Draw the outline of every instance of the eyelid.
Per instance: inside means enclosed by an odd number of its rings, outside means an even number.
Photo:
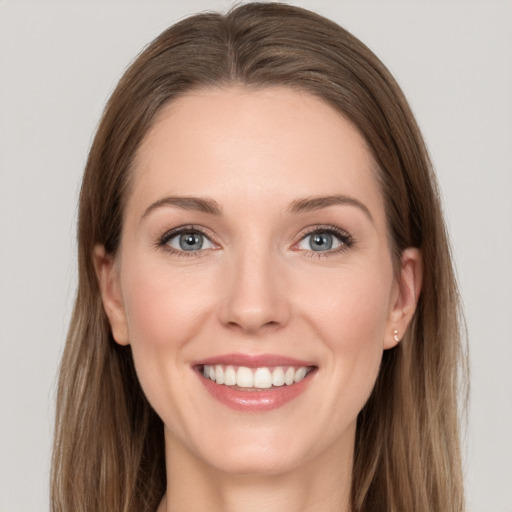
[[[160,248],[168,252],[182,256],[194,256],[196,257],[207,251],[219,248],[219,244],[209,230],[201,226],[190,224],[186,225],[182,225],[168,230],[162,235],[158,239],[155,245]],[[197,232],[209,240],[214,247],[212,248],[201,249],[194,251],[186,251],[171,247],[168,243],[171,239],[184,233],[188,233],[189,232]]]
[[[345,230],[333,225],[315,225],[304,229],[299,235],[299,240],[292,246],[292,250],[301,251],[313,257],[326,257],[330,255],[337,254],[345,251],[354,245],[355,241],[351,234]],[[323,251],[316,251],[297,248],[299,244],[307,237],[316,233],[328,233],[337,237],[340,242],[340,246],[334,249]]]
[[[350,233],[343,229],[333,225],[313,225],[303,229],[298,236],[298,241],[294,243],[291,249],[296,251],[300,251],[313,257],[324,257],[337,254],[345,251],[354,245],[355,241],[353,237]],[[210,230],[201,226],[193,224],[188,224],[175,227],[166,231],[164,234],[159,237],[155,245],[159,248],[180,256],[200,256],[207,251],[219,249],[220,245],[215,236]],[[168,245],[169,240],[185,232],[195,232],[199,233],[208,239],[215,247],[193,251],[186,251],[174,248]],[[302,249],[298,248],[298,244],[308,236],[316,233],[328,233],[337,237],[340,242],[340,246],[334,249],[323,251],[317,251]]]

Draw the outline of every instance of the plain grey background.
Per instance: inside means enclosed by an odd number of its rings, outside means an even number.
[[[104,103],[127,64],[143,46],[178,18],[204,9],[227,9],[232,2],[215,0],[161,1],[100,1],[0,0],[0,512],[48,511],[47,495],[56,374],[73,301],[76,280],[75,245],[76,202],[79,183],[90,142]],[[439,175],[467,318],[471,355],[471,404],[465,445],[468,512],[512,512],[512,31],[512,2],[508,0],[407,0],[301,1],[293,3],[313,9],[339,22],[370,46],[398,78],[417,116]]]

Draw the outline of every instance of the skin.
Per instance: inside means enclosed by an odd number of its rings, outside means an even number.
[[[392,331],[404,332],[414,312],[421,283],[421,255],[415,248],[404,250],[398,274],[393,271],[383,199],[375,175],[375,165],[362,137],[352,124],[319,99],[305,93],[278,87],[259,90],[234,88],[199,91],[181,97],[163,108],[136,155],[133,180],[126,207],[121,244],[115,258],[96,246],[94,257],[105,307],[116,342],[131,345],[138,376],[147,398],[165,423],[168,489],[158,511],[307,511],[348,511],[356,418],[372,391],[383,352],[396,344]],[[264,412],[239,412],[210,397],[191,365],[195,361],[228,353],[281,355],[311,361],[317,368],[303,394],[279,408]],[[161,239],[168,230],[190,224],[208,236],[201,250],[184,253],[175,238],[164,244]],[[157,203],[164,197],[193,197],[214,200],[222,212],[218,215],[187,207]],[[290,207],[300,199],[335,195],[349,197],[352,201],[300,211]],[[333,227],[344,235],[334,239],[334,250],[312,251],[310,230],[326,232]]]

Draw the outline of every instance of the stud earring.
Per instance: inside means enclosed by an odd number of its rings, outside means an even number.
[[[397,341],[397,344],[400,340],[398,336],[398,331],[396,328],[393,332],[393,337],[396,343]]]

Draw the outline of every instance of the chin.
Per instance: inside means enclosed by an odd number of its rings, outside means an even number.
[[[259,445],[254,447],[254,450],[241,450],[240,452],[233,447],[230,453],[223,457],[216,457],[210,462],[218,471],[231,474],[251,476],[273,476],[291,472],[299,467],[304,460],[304,458],[291,453],[286,453],[271,446],[269,447]]]
[[[196,455],[210,466],[223,473],[243,475],[277,475],[293,471],[302,465],[318,451],[319,447],[315,446],[307,436],[303,437],[295,433],[291,435],[287,428],[286,432],[278,431],[272,431],[270,426],[258,428],[245,431],[240,428],[235,432],[231,431],[228,435],[217,437],[217,442],[197,447]]]

